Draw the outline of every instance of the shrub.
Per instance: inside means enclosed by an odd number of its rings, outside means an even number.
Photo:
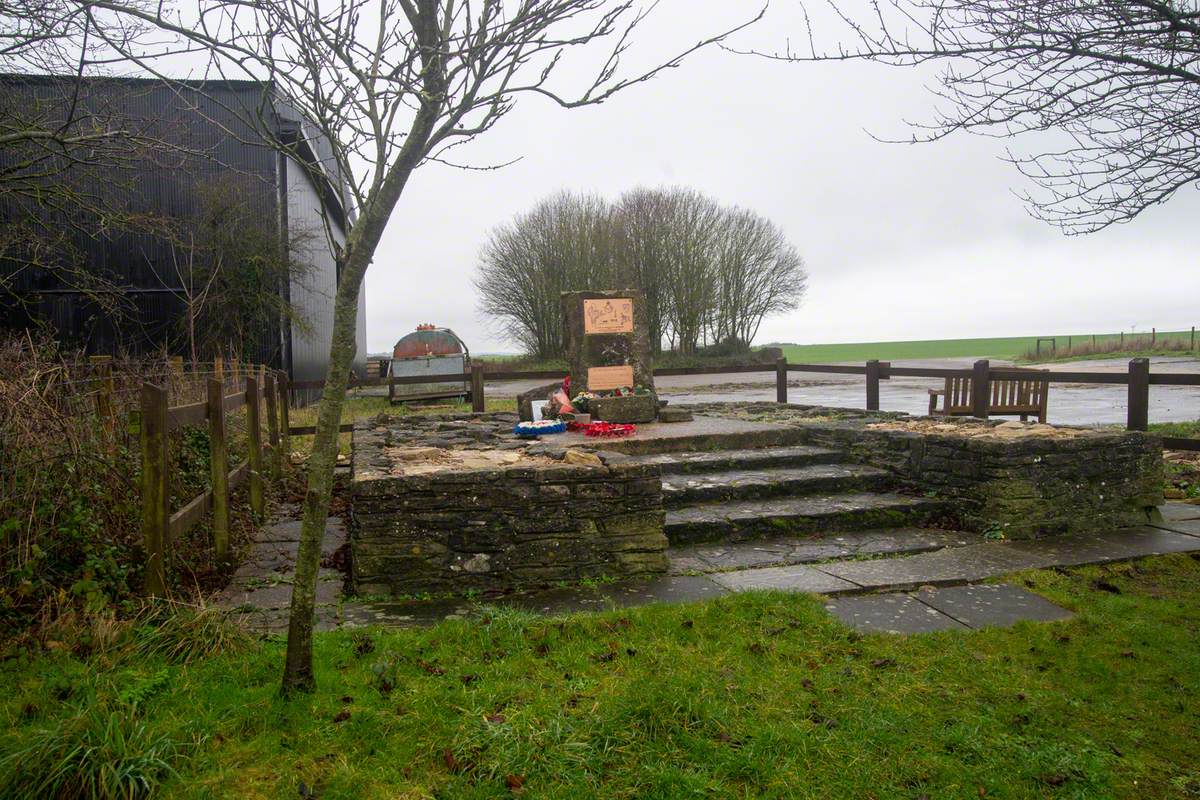
[[[227,610],[214,606],[201,605],[197,606],[163,601],[146,604],[133,621],[132,650],[139,656],[147,658],[158,657],[177,664],[186,664],[204,660],[217,655],[242,653],[250,649],[254,641],[247,631],[233,620]]]

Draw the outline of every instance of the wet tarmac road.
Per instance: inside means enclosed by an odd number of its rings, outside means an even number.
[[[675,403],[764,400],[775,400],[774,371],[758,373],[659,377],[656,386],[661,396]],[[1048,422],[1056,424],[1122,424],[1126,421],[1127,389],[1124,385],[1052,384],[1048,403]],[[791,373],[789,383],[789,400],[795,403],[856,408],[865,407],[865,384],[862,376]],[[1189,421],[1200,418],[1200,387],[1151,386],[1149,416],[1151,422]],[[942,388],[943,382],[935,378],[905,378],[882,381],[880,387],[880,409],[918,414],[927,413],[929,388]],[[1094,372],[1126,372],[1128,360],[1107,360],[1070,361],[1045,366],[1049,369]],[[1157,357],[1151,359],[1151,372],[1200,374],[1200,360],[1193,358]],[[511,381],[486,384],[486,394],[495,397],[509,397],[547,383],[543,381]],[[969,368],[975,359],[957,359],[893,360],[893,366],[941,368]],[[1010,365],[1007,361],[992,359],[993,366]]]

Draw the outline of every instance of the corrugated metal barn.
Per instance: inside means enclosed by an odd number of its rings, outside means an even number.
[[[162,82],[147,79],[101,78],[82,79],[0,74],[0,119],[12,118],[22,108],[37,107],[48,118],[67,114],[66,104],[84,104],[110,124],[123,124],[156,147],[120,163],[91,166],[86,180],[127,216],[162,214],[180,218],[197,215],[202,188],[221,182],[234,183],[254,214],[290,246],[291,258],[302,258],[307,268],[278,282],[278,293],[291,304],[292,315],[262,331],[240,356],[286,370],[295,381],[325,378],[338,270],[329,239],[342,244],[353,213],[338,170],[333,165],[329,144],[266,84],[250,81]],[[60,339],[95,353],[142,353],[163,349],[187,356],[178,334],[186,306],[177,258],[161,236],[124,227],[115,231],[85,217],[63,225],[70,230],[71,246],[61,249],[74,271],[103,277],[119,296],[124,312],[114,317],[91,295],[64,279],[62,271],[9,258],[0,262],[6,278],[7,297],[0,297],[0,325],[15,329],[48,322]],[[14,225],[32,213],[52,219],[64,212],[45,203],[11,203],[0,194],[0,225]],[[359,295],[357,372],[365,373],[365,290]],[[266,144],[261,132],[296,145],[296,160]],[[316,163],[327,180],[314,180],[310,167]],[[12,164],[0,149],[0,170]]]

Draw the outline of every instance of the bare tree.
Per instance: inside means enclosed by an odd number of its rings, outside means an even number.
[[[724,210],[719,224],[716,244],[715,287],[714,307],[708,321],[712,342],[729,344],[735,349],[749,348],[764,318],[796,309],[805,293],[807,277],[802,258],[780,228],[769,220],[749,210],[736,208]]]
[[[670,232],[671,254],[666,262],[663,278],[663,313],[667,338],[679,353],[689,355],[696,353],[699,348],[716,295],[715,253],[721,209],[715,201],[693,190],[676,188],[664,191],[667,207],[666,226]]]
[[[674,253],[670,224],[675,201],[667,192],[651,189],[636,189],[622,194],[615,209],[618,244],[617,264],[622,273],[621,285],[636,287],[642,292],[646,305],[648,333],[654,354],[660,354],[666,328],[667,266]]]
[[[525,352],[546,360],[561,357],[563,346],[561,292],[611,287],[615,272],[612,209],[600,196],[563,192],[539,202],[532,210],[517,217],[512,223],[495,228],[482,250],[474,282],[479,295],[479,310],[498,323],[502,332],[521,345]]]
[[[87,6],[159,28],[213,54],[212,67],[224,76],[236,74],[268,82],[304,120],[297,140],[274,143],[291,154],[318,133],[332,148],[317,170],[346,183],[357,212],[337,253],[340,266],[330,358],[311,456],[289,623],[283,691],[310,690],[315,684],[312,665],[312,633],[316,574],[329,504],[341,413],[354,349],[358,290],[386,226],[415,168],[431,161],[447,161],[451,149],[487,132],[512,109],[521,95],[540,95],[568,109],[597,104],[680,63],[684,57],[731,34],[733,30],[702,40],[648,69],[626,73],[622,61],[645,14],[630,3],[607,0],[344,0],[330,4],[273,0],[254,4],[201,0],[196,13],[134,7],[121,0],[77,0]],[[612,45],[588,80],[574,89],[555,82],[567,54],[611,41]],[[138,54],[142,65],[161,74],[166,67],[152,60],[157,51],[145,49]]]
[[[997,137],[1039,134],[1034,155],[1009,153],[1009,160],[1040,189],[1022,194],[1033,215],[1071,234],[1092,232],[1131,219],[1200,180],[1200,6],[1192,0],[894,0],[876,5],[860,18],[849,14],[839,0],[829,2],[847,30],[849,42],[834,51],[817,48],[810,24],[807,48],[760,55],[791,61],[871,60],[902,66],[940,64],[938,97],[945,102],[929,122],[915,125],[913,140],[936,140],[961,130]]]

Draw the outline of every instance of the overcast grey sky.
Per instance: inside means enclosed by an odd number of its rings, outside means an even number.
[[[494,172],[467,172],[432,163],[416,171],[367,276],[367,332],[371,352],[384,351],[421,321],[453,327],[476,352],[514,350],[479,313],[471,280],[478,253],[490,229],[561,189],[616,195],[635,186],[682,185],[760,212],[780,225],[806,258],[810,288],[799,310],[764,322],[757,341],[834,342],[1019,335],[1183,328],[1200,323],[1200,266],[1196,244],[1200,197],[1191,189],[1131,224],[1073,239],[1028,216],[1013,190],[1027,187],[1014,169],[1000,160],[1006,145],[1022,149],[1022,144],[962,135],[936,144],[900,145],[875,142],[868,133],[902,138],[907,132],[902,120],[926,118],[934,102],[922,84],[930,74],[872,64],[783,64],[709,49],[650,83],[630,90],[599,107],[568,112],[535,97],[522,98],[513,114],[456,158],[483,165],[521,156],[521,162]],[[665,3],[642,39],[642,54],[660,52],[745,16],[754,4],[724,0],[678,0]],[[797,2],[774,0],[766,21],[734,40],[739,46],[772,49],[805,35]]]

